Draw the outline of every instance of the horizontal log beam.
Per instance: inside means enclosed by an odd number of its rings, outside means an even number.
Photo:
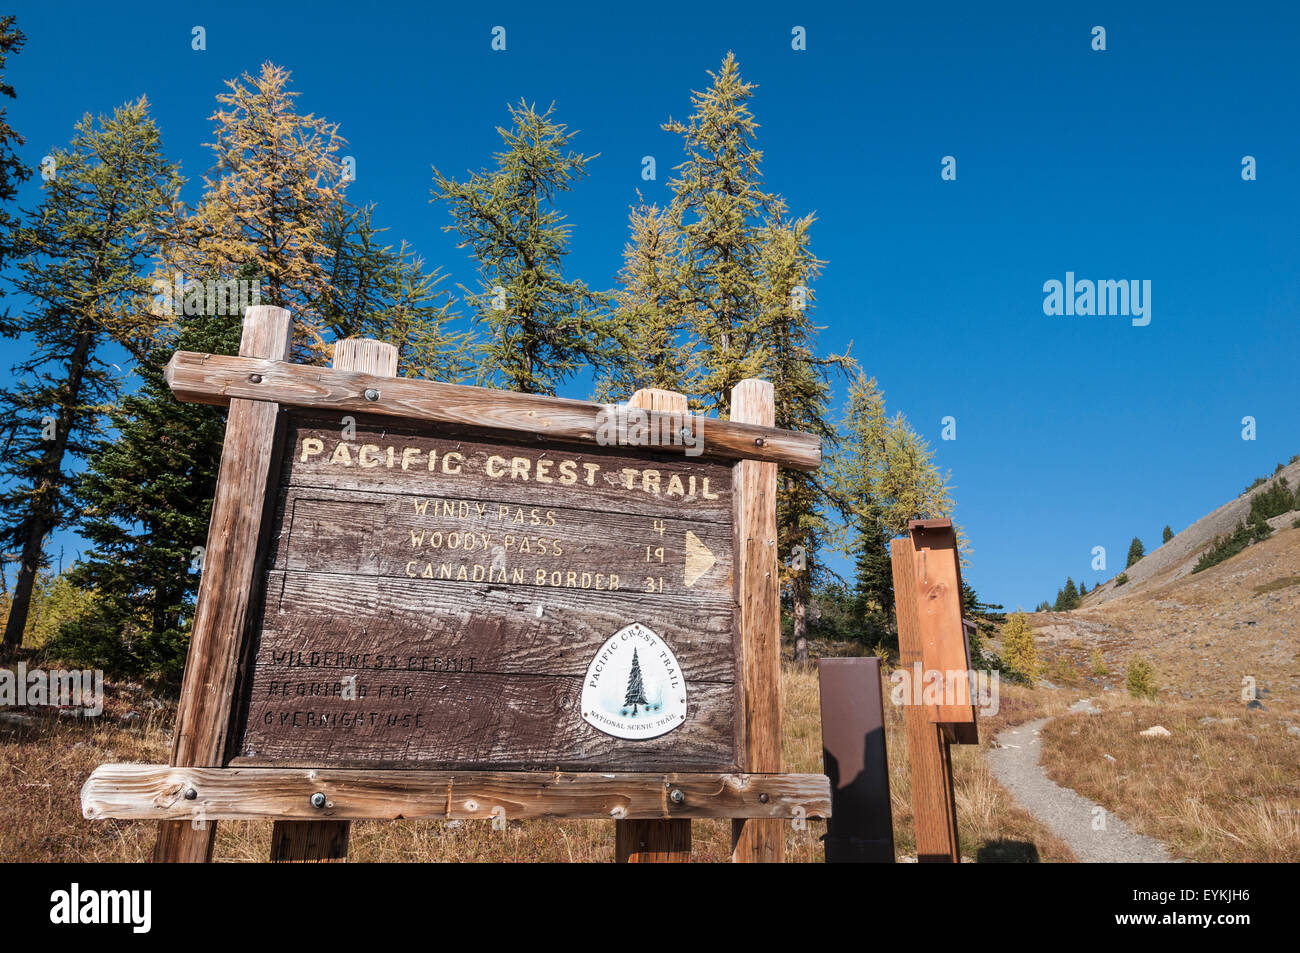
[[[597,403],[405,378],[393,378],[276,361],[179,351],[172,355],[164,374],[178,400],[224,406],[236,398],[272,402],[288,407],[380,415],[510,431],[597,447],[597,431],[607,406]],[[821,465],[820,439],[809,434],[704,417],[644,411],[649,433],[664,433],[659,421],[674,423],[673,433],[687,426],[692,440],[699,439],[703,457],[729,460],[750,459],[777,463],[794,469],[813,470]],[[683,442],[644,448],[663,452],[686,454]]]
[[[820,774],[476,772],[339,769],[251,768],[194,768],[133,764],[111,764],[98,767],[81,789],[82,815],[89,819],[250,820],[475,819],[584,818],[617,819],[829,817],[830,811],[829,778]],[[324,795],[321,807],[313,806],[313,795]]]

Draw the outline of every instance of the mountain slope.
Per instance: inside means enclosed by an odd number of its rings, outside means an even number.
[[[1246,677],[1254,679],[1261,700],[1280,711],[1300,714],[1300,551],[1300,530],[1288,525],[1269,538],[1200,573],[1168,572],[1121,597],[1064,613],[1037,613],[1030,618],[1043,647],[1051,657],[1064,657],[1096,687],[1123,690],[1124,669],[1129,659],[1139,655],[1155,664],[1162,687],[1184,698],[1229,703],[1240,701]],[[1110,668],[1108,677],[1091,676],[1093,652],[1100,652]]]
[[[1249,515],[1252,496],[1269,488],[1277,479],[1284,477],[1293,490],[1300,482],[1300,459],[1285,467],[1263,484],[1242,494],[1214,510],[1173,537],[1169,542],[1150,552],[1140,561],[1099,586],[1083,598],[1082,607],[1086,608],[1100,605],[1115,599],[1126,599],[1155,587],[1190,575],[1200,556],[1217,536],[1230,533]],[[1293,512],[1272,519],[1268,522],[1277,531],[1292,524],[1300,513]],[[1128,582],[1117,586],[1116,579],[1126,574]]]

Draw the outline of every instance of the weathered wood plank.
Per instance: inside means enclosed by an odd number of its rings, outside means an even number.
[[[277,862],[340,862],[346,860],[351,825],[345,821],[275,821],[272,834],[271,860]],[[338,370],[367,372],[383,378],[397,375],[398,353],[396,346],[374,340],[349,338],[335,342],[333,365]]]
[[[679,594],[688,606],[733,601],[730,529],[713,523],[576,509],[555,505],[529,508],[474,500],[442,501],[419,496],[293,488],[286,490],[276,518],[273,569],[442,581],[482,582],[491,587],[575,588],[619,592],[626,604],[654,603],[665,593]]]
[[[690,819],[655,820],[651,819],[615,820],[615,861],[621,863],[688,863],[691,857],[692,835]]]
[[[289,818],[307,821],[381,819],[488,819],[583,818],[648,819],[760,817],[764,818],[829,817],[830,807],[829,781],[821,774],[482,772],[457,772],[271,768],[184,768],[161,765],[111,764],[98,767],[81,789],[82,814],[88,819],[187,819],[197,811],[214,820],[253,820]],[[311,797],[324,794],[325,807],[312,807]]]
[[[276,820],[273,825],[270,858],[271,862],[346,862],[350,835],[350,821],[345,820],[297,821]]]
[[[266,666],[255,670],[242,751],[230,764],[420,767],[445,769],[576,770],[738,770],[735,754],[734,690],[728,683],[707,682],[688,685],[687,721],[659,737],[630,741],[603,734],[583,719],[580,707],[583,678],[545,675],[500,675],[470,671],[388,671],[372,677],[357,673],[357,690],[367,688],[366,697],[348,698],[336,693],[340,682],[338,669],[296,669],[288,681],[273,681]],[[298,685],[320,686],[324,694],[298,695]]]
[[[620,451],[561,453],[512,441],[484,443],[481,435],[369,417],[327,420],[317,415],[291,415],[263,614],[245,702],[241,755],[232,763],[649,770],[738,769],[730,468],[712,462],[655,459]],[[609,736],[587,724],[579,705],[586,670],[610,636],[634,622],[650,628],[673,653],[687,686],[687,721],[664,736],[632,741]]]
[[[269,520],[268,485],[278,466],[276,432],[279,407],[260,400],[231,400],[190,644],[177,714],[171,761],[177,766],[220,766],[226,751],[239,665],[245,644],[251,599],[258,588],[262,533]],[[275,362],[287,357],[291,331],[289,312],[271,306],[254,306],[245,314],[240,352],[246,358],[265,358]],[[154,856],[159,861],[202,862],[210,859],[215,827],[176,822],[160,825]]]
[[[676,863],[689,862],[691,853],[691,824],[689,820],[659,820],[627,819],[615,821],[615,861],[635,863]],[[641,389],[634,393],[628,402],[630,406],[643,410],[684,414],[689,409],[685,394],[659,389]],[[719,539],[714,542],[713,550],[722,550],[725,542],[726,561],[722,569],[713,575],[724,586],[730,588],[734,582],[731,572],[731,541]],[[730,642],[723,644],[726,658],[734,664]],[[734,620],[734,614],[729,614],[728,621]]]
[[[317,664],[341,677],[359,669],[383,667],[373,656],[377,651],[404,664],[410,659],[476,659],[476,668],[501,674],[552,674],[582,677],[600,644],[628,621],[627,605],[619,593],[566,588],[492,587],[484,583],[439,581],[434,589],[430,581],[274,571],[268,573],[266,613],[254,664],[295,668],[311,663],[311,653],[318,653]],[[666,593],[638,614],[638,620],[659,634],[673,649],[687,681],[735,681],[732,604],[701,604],[680,593]],[[382,625],[382,648],[372,630],[376,620]],[[286,660],[285,652],[303,653]]]
[[[782,771],[779,582],[776,539],[776,463],[751,461],[736,463],[734,481],[736,579],[740,644],[738,653],[742,668],[740,695],[743,703],[744,768],[750,772],[775,773]],[[782,862],[784,858],[784,830],[780,821],[744,819],[733,821],[733,860],[740,862]],[[766,381],[746,379],[733,388],[731,406],[732,419],[769,426],[775,419],[774,386]]]
[[[234,398],[261,400],[284,405],[428,420],[521,432],[595,446],[606,406],[594,403],[409,379],[387,379],[373,375],[294,365],[275,360],[255,360],[177,351],[166,366],[166,379],[178,399],[221,405]],[[726,459],[758,459],[809,471],[820,466],[820,442],[817,437],[746,422],[651,414],[648,423],[653,432],[671,435],[684,425],[703,438],[703,455]],[[686,443],[660,448],[684,454]]]
[[[956,812],[949,745],[942,729],[930,721],[920,700],[912,700],[919,703],[906,704],[903,711],[910,769],[917,856],[919,862],[960,862]],[[917,596],[916,556],[910,536],[891,541],[891,558],[899,642],[900,668],[910,673],[915,665],[924,666],[922,637]]]
[[[542,445],[456,428],[371,417],[355,417],[355,433],[344,438],[340,419],[292,414],[289,419],[284,485],[410,494],[446,502],[467,500],[514,504],[531,517],[530,508],[553,505],[561,498],[572,508],[725,523],[731,522],[731,468],[714,462],[603,448],[569,448],[548,442]]]
[[[946,725],[964,743],[978,743],[976,715],[969,682],[970,656],[962,619],[960,562],[955,531],[950,519],[910,521],[909,528],[913,546],[914,571],[917,587],[918,617],[925,678],[933,672],[944,679],[942,702],[926,706],[927,716],[932,723]]]

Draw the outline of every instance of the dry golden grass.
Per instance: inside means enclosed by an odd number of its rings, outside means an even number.
[[[170,727],[171,712],[141,711],[146,716],[129,728],[118,721],[127,709],[120,697],[109,697],[101,719],[70,719],[34,716],[31,728],[0,725],[0,861],[140,861],[148,858],[154,840],[153,826],[121,821],[88,822],[80,817],[79,788],[96,766],[106,762],[166,762],[169,750],[164,731]]]
[[[1151,586],[1126,598],[1068,613],[1046,613],[1034,617],[1050,678],[1062,692],[1036,691],[1038,697],[1092,698],[1102,714],[1059,717],[1044,728],[1043,761],[1049,777],[1104,806],[1136,829],[1166,842],[1175,853],[1196,861],[1300,860],[1300,738],[1287,731],[1300,728],[1300,585],[1300,531],[1289,528],[1208,570]],[[1125,690],[1125,670],[1136,657],[1152,662],[1159,690],[1153,702],[1132,698]],[[1137,731],[1159,723],[1174,733],[1170,738],[1143,738]],[[1241,697],[1253,685],[1264,708],[1248,708]],[[1205,717],[1232,721],[1200,724]]]
[[[144,709],[145,695],[118,690],[111,693],[103,716],[97,721],[38,717],[30,728],[0,725],[0,861],[144,861],[150,856],[155,831],[152,823],[83,820],[79,811],[79,788],[95,767],[103,762],[166,762],[172,712]],[[513,861],[598,862],[610,860],[614,851],[613,825],[606,820],[513,822],[506,831],[493,831],[489,822],[359,822],[353,825],[349,856],[352,861],[508,862]],[[1038,709],[1028,699],[1033,694],[1013,687],[1004,691],[1001,712],[981,726],[981,747],[953,747],[962,854],[970,860],[1071,860],[1070,851],[1016,806],[990,776],[980,750],[1000,727],[1034,717]],[[784,753],[787,771],[822,771],[818,685],[815,667],[786,666],[784,677]],[[901,711],[886,703],[886,723],[896,847],[900,859],[915,853],[907,756]],[[215,853],[221,861],[261,861],[269,855],[270,823],[220,823]],[[693,825],[693,860],[723,862],[730,856],[730,822],[697,820]],[[786,825],[787,859],[793,862],[822,862],[823,821],[809,820],[801,831]],[[145,717],[129,726],[120,721],[127,710],[141,711]]]
[[[1245,677],[1253,678],[1268,708],[1300,713],[1300,529],[1286,528],[1225,562],[1204,571],[1145,588],[1123,598],[1066,613],[1044,613],[1031,616],[1052,683],[1095,692],[1124,689],[1124,673],[1130,659],[1138,655],[1154,664],[1162,698],[1204,701],[1208,711],[1239,699]],[[1092,659],[1098,652],[1106,662],[1107,676],[1096,675]]]
[[[1300,738],[1287,734],[1287,719],[1243,707],[1211,709],[1201,703],[1182,701],[1147,702],[1116,695],[1096,700],[1103,711],[1096,715],[1075,714],[1054,719],[1042,730],[1044,760],[1051,778],[1118,814],[1135,829],[1166,842],[1176,854],[1194,861],[1295,861],[1300,859]],[[1139,732],[1159,723],[1172,733],[1170,737],[1142,737]],[[1201,725],[1202,718],[1228,719]]]

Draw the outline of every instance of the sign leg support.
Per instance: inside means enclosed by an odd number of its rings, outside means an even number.
[[[781,719],[780,621],[776,515],[776,463],[745,461],[735,464],[734,486],[736,579],[741,663],[741,713],[744,721],[745,769],[751,772],[782,772]],[[774,819],[735,819],[732,826],[733,861],[740,862],[784,862],[785,822]],[[746,378],[732,390],[731,421],[773,426],[775,421],[774,387],[770,382]]]
[[[255,400],[231,399],[217,486],[212,506],[209,534],[176,722],[171,761],[174,766],[215,767],[223,765],[250,609],[248,594],[253,592],[260,567],[260,538],[265,521],[268,487],[277,463],[275,433],[279,412],[278,404]],[[288,357],[291,325],[289,312],[273,306],[253,306],[245,314],[239,356],[282,361]],[[161,821],[153,859],[160,862],[209,862],[216,833],[216,822],[196,816],[192,821]]]
[[[350,821],[274,821],[270,859],[274,862],[346,862],[350,830]],[[369,339],[345,339],[336,342],[333,366],[336,370],[363,372],[379,376],[396,377],[398,353],[393,345]]]

